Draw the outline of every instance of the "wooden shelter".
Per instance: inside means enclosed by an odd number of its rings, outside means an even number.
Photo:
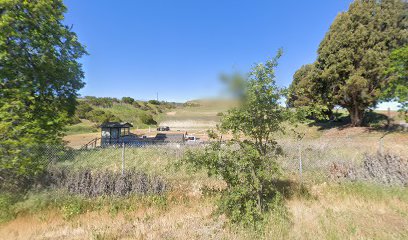
[[[130,127],[133,127],[133,125],[127,122],[106,122],[100,125],[101,131],[101,144],[102,146],[112,144],[114,144],[126,142],[126,139],[131,135],[130,132]]]

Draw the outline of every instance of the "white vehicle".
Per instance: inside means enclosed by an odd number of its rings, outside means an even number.
[[[197,138],[195,136],[191,135],[186,135],[185,138],[186,141],[189,142],[196,142],[197,140]]]

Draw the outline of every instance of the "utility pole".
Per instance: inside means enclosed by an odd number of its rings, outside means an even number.
[[[158,92],[157,93],[157,99],[155,100],[159,101]]]

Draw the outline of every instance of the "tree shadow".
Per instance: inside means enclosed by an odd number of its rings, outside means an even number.
[[[315,199],[315,198],[310,192],[306,185],[300,182],[288,179],[274,179],[273,184],[276,189],[285,199],[302,198],[311,199]]]
[[[336,120],[315,120],[315,121],[308,124],[309,127],[314,126],[318,127],[318,130],[326,130],[335,128],[342,129],[347,127],[350,126],[351,121],[349,116],[339,116],[334,119]]]
[[[368,111],[365,115],[363,122],[363,127],[369,127],[369,131],[400,131],[399,127],[396,125],[392,125],[391,120],[386,114],[379,113],[374,111]],[[308,124],[308,126],[314,126],[318,127],[318,130],[326,130],[335,128],[341,130],[350,127],[351,121],[350,117],[344,115],[338,114],[335,118],[335,120],[328,120],[324,121],[320,120],[316,120]]]

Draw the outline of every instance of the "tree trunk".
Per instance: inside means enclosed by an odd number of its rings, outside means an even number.
[[[348,108],[348,110],[351,120],[351,124],[353,127],[357,127],[362,126],[365,111],[364,109],[360,109],[357,107],[351,107],[353,108]]]

